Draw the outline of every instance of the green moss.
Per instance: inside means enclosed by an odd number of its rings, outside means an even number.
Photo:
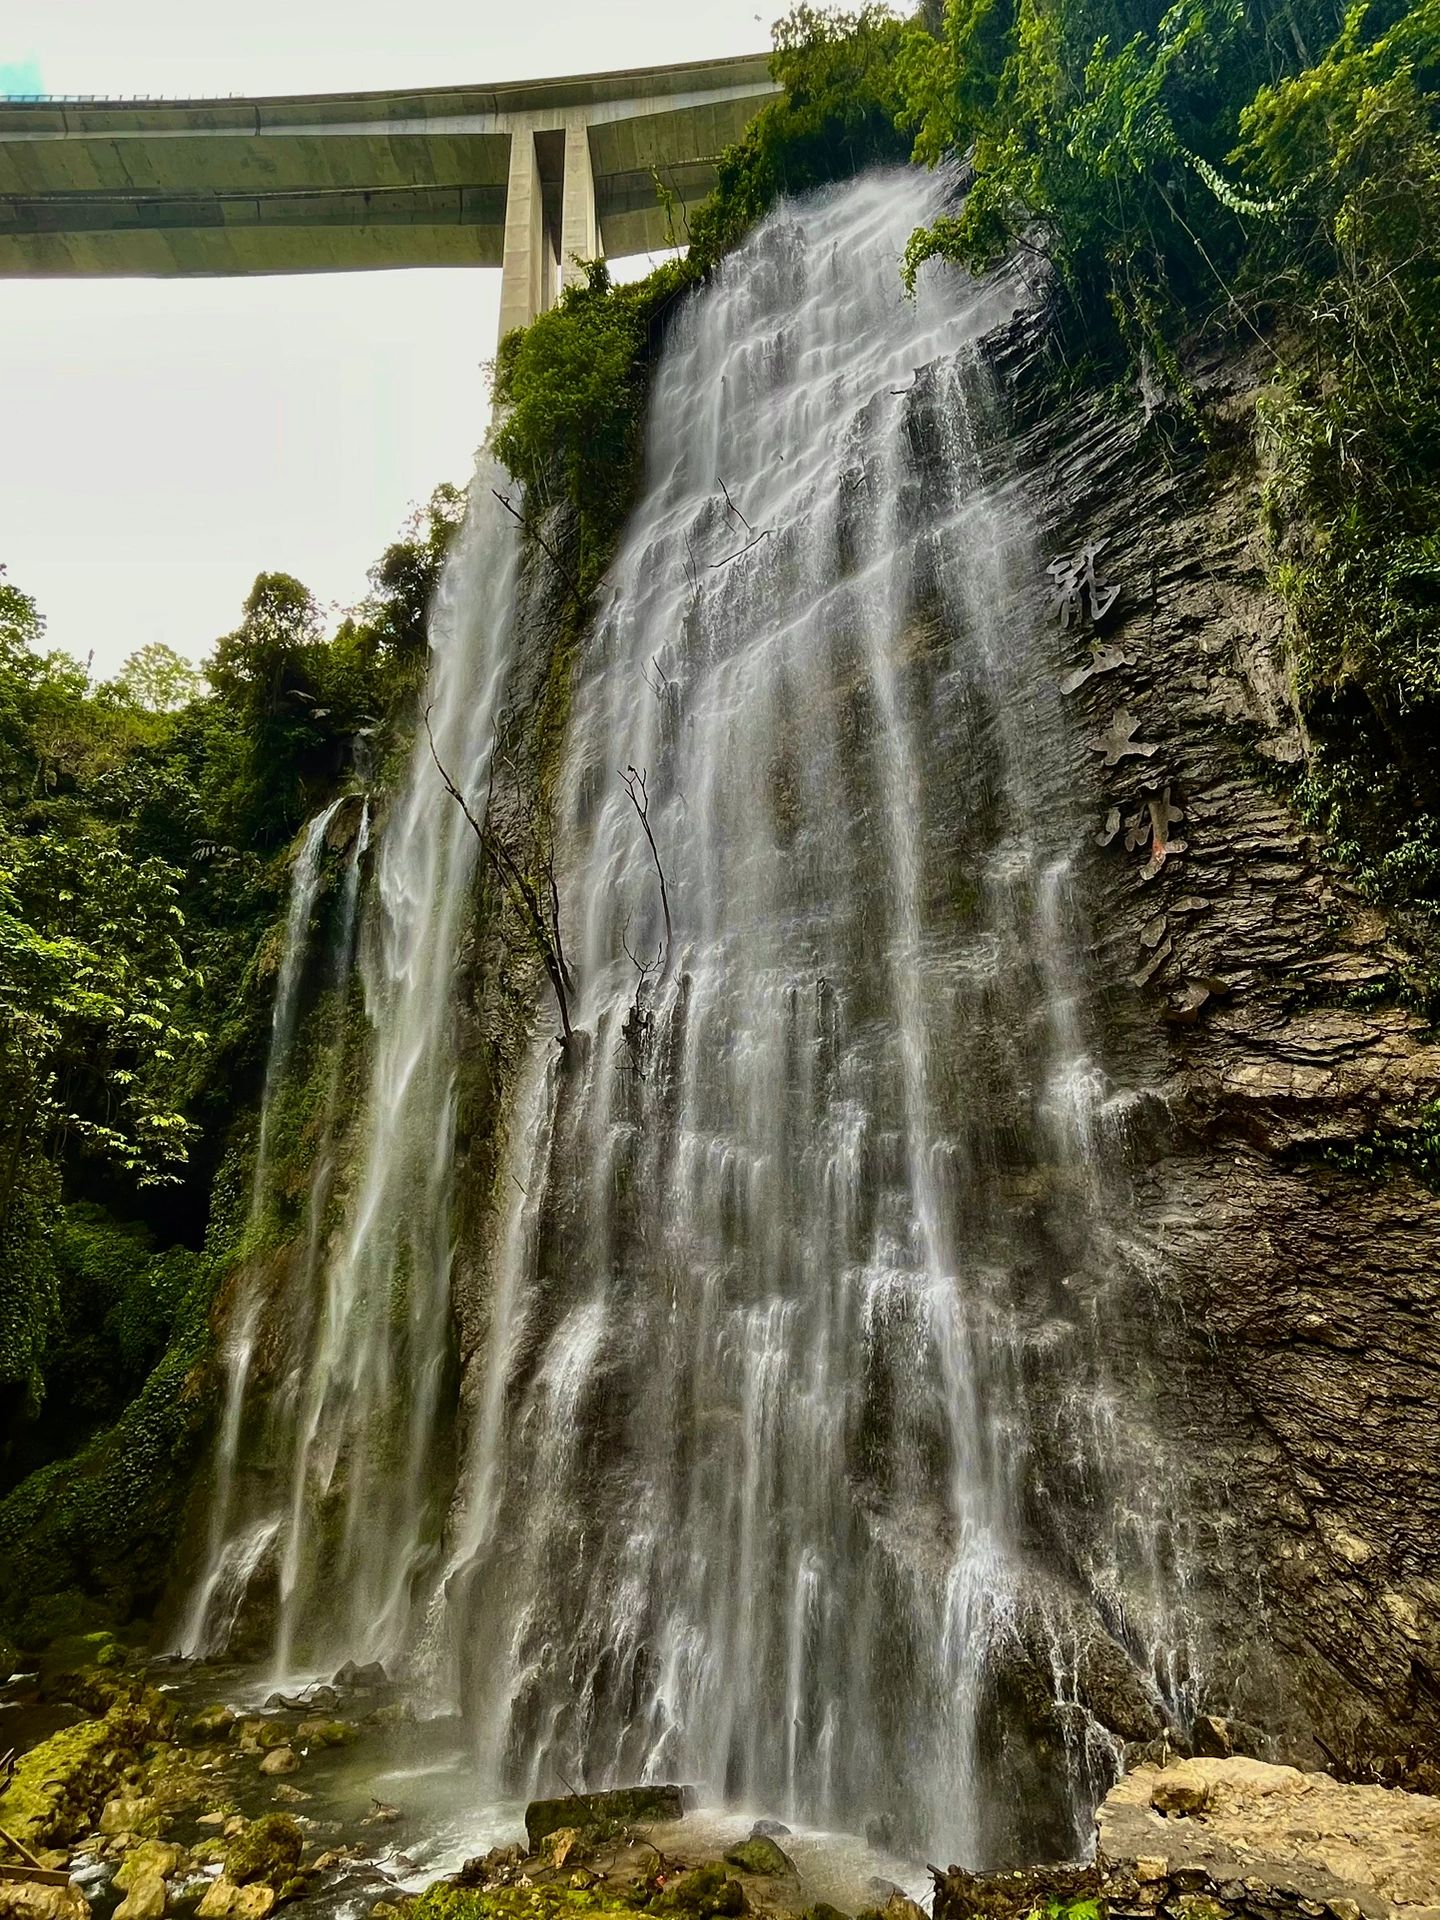
[[[749,1840],[730,1850],[724,1855],[726,1863],[751,1874],[766,1875],[781,1875],[790,1871],[790,1862],[779,1846],[767,1836],[754,1835]]]
[[[651,1904],[654,1910],[694,1916],[735,1916],[745,1911],[746,1901],[741,1883],[727,1876],[724,1863],[710,1863],[682,1876],[669,1885]]]
[[[614,1920],[634,1920],[635,1909],[602,1889],[577,1889],[566,1886],[542,1885],[527,1888],[509,1887],[475,1891],[444,1884],[428,1888],[411,1909],[411,1920],[567,1920],[568,1915],[614,1916]]]
[[[119,1704],[105,1715],[59,1731],[21,1756],[8,1790],[0,1800],[0,1825],[30,1845],[64,1842],[93,1825],[107,1799],[118,1791],[125,1774],[160,1730],[154,1713],[144,1702]]]
[[[249,1823],[231,1843],[226,1855],[225,1870],[227,1877],[238,1885],[261,1879],[278,1889],[296,1873],[303,1850],[304,1836],[299,1824],[289,1815],[275,1813],[265,1815]]]

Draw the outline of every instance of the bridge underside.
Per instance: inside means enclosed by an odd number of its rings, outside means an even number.
[[[502,332],[535,316],[575,272],[573,257],[622,256],[684,244],[686,214],[714,185],[716,160],[774,88],[764,56],[687,66],[472,90],[195,103],[0,102],[0,276],[152,276],[298,273],[399,267],[502,266]]]

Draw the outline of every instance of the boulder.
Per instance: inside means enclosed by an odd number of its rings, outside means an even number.
[[[766,1835],[752,1834],[751,1838],[726,1852],[724,1858],[726,1863],[748,1873],[758,1875],[783,1875],[790,1871],[791,1862],[775,1841]]]
[[[334,1674],[333,1685],[338,1688],[374,1688],[386,1685],[389,1681],[383,1664],[377,1661],[361,1664],[349,1660]]]
[[[107,1801],[101,1812],[98,1828],[102,1835],[111,1836],[123,1833],[140,1833],[154,1824],[158,1816],[157,1804],[153,1799],[142,1797],[122,1797]]]
[[[257,1717],[247,1719],[240,1723],[240,1743],[243,1750],[252,1751],[266,1751],[289,1745],[293,1736],[289,1728],[277,1721]]]
[[[1211,1790],[1209,1780],[1192,1761],[1186,1760],[1159,1772],[1153,1780],[1149,1803],[1158,1813],[1180,1816],[1194,1815],[1204,1811]]]
[[[265,1920],[277,1903],[277,1889],[265,1882],[254,1882],[238,1889],[231,1912],[232,1920]]]
[[[167,1908],[167,1890],[164,1878],[152,1867],[141,1871],[133,1878],[123,1899],[115,1910],[114,1920],[162,1920]]]
[[[531,1852],[536,1852],[547,1835],[563,1827],[574,1827],[586,1833],[602,1830],[608,1833],[636,1823],[677,1821],[684,1815],[684,1791],[676,1784],[627,1788],[530,1802],[526,1809],[525,1824]]]
[[[239,1889],[230,1879],[223,1875],[211,1884],[200,1901],[196,1911],[198,1920],[225,1920],[232,1914]]]
[[[303,1833],[295,1819],[283,1813],[270,1813],[252,1822],[235,1838],[226,1855],[226,1876],[239,1887],[260,1879],[277,1888],[296,1873],[303,1849]]]
[[[574,1827],[563,1827],[555,1830],[545,1837],[543,1852],[550,1866],[555,1869],[562,1869],[569,1863],[578,1860],[582,1851],[582,1838],[580,1830]]]
[[[712,1916],[736,1916],[746,1911],[747,1901],[741,1882],[727,1876],[723,1864],[710,1863],[672,1881],[652,1904],[652,1908],[707,1920]]]
[[[128,1851],[115,1876],[115,1884],[124,1892],[129,1892],[139,1878],[147,1873],[158,1873],[161,1878],[168,1881],[187,1863],[186,1849],[177,1844],[157,1839],[148,1839]]]
[[[284,1746],[271,1749],[265,1753],[260,1763],[259,1770],[262,1775],[271,1776],[287,1774],[299,1770],[302,1763],[299,1755],[290,1747]]]
[[[238,1716],[234,1710],[227,1705],[217,1703],[203,1709],[194,1715],[187,1725],[186,1734],[191,1744],[203,1745],[227,1739],[237,1723]]]
[[[0,1920],[89,1920],[91,1910],[84,1894],[74,1883],[58,1886],[26,1882],[0,1882]]]
[[[360,1729],[355,1723],[339,1719],[311,1718],[301,1722],[295,1732],[295,1740],[302,1745],[325,1748],[349,1745],[360,1738]]]
[[[791,1835],[791,1829],[781,1821],[769,1818],[760,1818],[753,1823],[750,1838],[765,1837],[775,1839],[783,1838]]]

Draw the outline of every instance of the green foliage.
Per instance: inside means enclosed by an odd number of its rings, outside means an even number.
[[[501,414],[493,442],[497,456],[524,486],[528,505],[541,509],[566,499],[576,514],[580,543],[576,572],[583,589],[599,578],[634,492],[641,450],[641,422],[650,364],[664,311],[692,277],[685,263],[667,262],[642,281],[614,286],[602,261],[586,263],[585,280],[566,288],[559,305],[503,340],[495,366],[494,395]]]
[[[156,713],[173,713],[198,696],[201,686],[201,676],[198,670],[172,648],[162,642],[151,642],[130,655],[112,685],[119,698],[130,705]]]
[[[0,574],[0,1617],[23,1620],[31,1637],[122,1613],[158,1589],[174,1538],[186,1473],[208,1412],[198,1390],[213,1276],[238,1243],[246,1183],[226,1140],[244,1127],[263,1072],[272,991],[270,933],[284,906],[286,846],[304,816],[350,779],[356,737],[378,758],[389,734],[407,730],[425,661],[427,605],[463,500],[442,487],[379,560],[366,597],[328,641],[312,596],[288,575],[263,574],[208,668],[209,688],[180,656],[159,645],[141,649],[112,681],[98,686],[72,657],[43,652],[44,623],[33,601]],[[195,1251],[210,1218],[209,1252]]]
[[[495,363],[495,453],[525,489],[527,508],[540,511],[564,500],[573,513],[579,543],[570,581],[581,599],[598,582],[639,481],[643,414],[651,368],[671,309],[784,193],[799,191],[853,174],[869,163],[904,160],[910,144],[895,125],[902,105],[896,70],[905,30],[886,8],[872,4],[848,14],[802,4],[775,25],[772,70],[785,92],[762,108],[739,141],[720,157],[718,187],[688,222],[661,181],[656,188],[689,252],[634,283],[614,284],[603,261],[585,262],[583,279],[566,289],[558,305],[503,340]]]
[[[1440,814],[1440,93],[1440,0],[1335,7],[1334,0],[976,0],[947,0],[938,37],[912,24],[899,63],[903,123],[913,130],[919,160],[963,156],[971,179],[959,207],[913,237],[903,269],[908,283],[936,255],[982,269],[1018,247],[1052,262],[1072,331],[1112,361],[1146,361],[1198,426],[1178,355],[1184,336],[1217,324],[1285,341],[1287,353],[1261,425],[1269,471],[1267,522],[1277,543],[1277,580],[1294,608],[1297,694],[1319,748],[1298,798],[1375,898],[1434,917],[1440,858],[1433,827]]]
[[[871,165],[902,162],[909,157],[910,142],[898,125],[904,106],[898,61],[906,36],[901,22],[885,6],[868,4],[853,12],[800,4],[774,25],[771,71],[784,92],[761,108],[740,140],[720,157],[716,190],[689,221],[690,261],[702,271],[711,268],[781,197],[850,177]]]

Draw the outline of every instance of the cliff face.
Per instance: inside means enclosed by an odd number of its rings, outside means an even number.
[[[1279,795],[1307,750],[1286,683],[1284,609],[1268,587],[1253,426],[1264,358],[1245,353],[1195,369],[1213,451],[1177,453],[1139,406],[1084,392],[1058,403],[1047,378],[1044,323],[1019,321],[987,343],[1007,396],[988,458],[1022,488],[1054,556],[1097,548],[1096,587],[1053,613],[1077,789],[1092,796],[1084,884],[1093,929],[1098,1020],[1111,1069],[1131,1086],[1153,1086],[1156,1106],[1133,1166],[1132,1216],[1149,1282],[1136,1293],[1130,1368],[1192,1476],[1194,1608],[1211,1697],[1340,1763],[1397,1776],[1433,1758],[1440,1721],[1440,1198],[1396,1167],[1381,1177],[1344,1169],[1347,1155],[1415,1127],[1417,1107],[1435,1096],[1440,1047],[1395,994],[1402,947],[1381,916],[1358,899]]]

